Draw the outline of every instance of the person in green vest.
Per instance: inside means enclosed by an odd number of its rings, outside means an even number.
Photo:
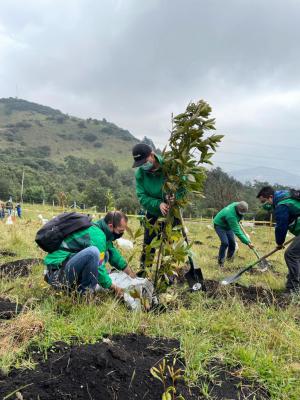
[[[132,153],[134,161],[133,168],[137,168],[135,175],[136,185],[136,193],[140,203],[146,214],[146,220],[145,225],[143,247],[140,262],[140,270],[138,273],[139,276],[144,276],[146,267],[151,266],[155,255],[155,248],[148,249],[148,247],[154,238],[161,235],[161,233],[164,228],[164,223],[160,223],[157,231],[151,229],[156,223],[159,217],[166,216],[175,197],[170,198],[163,190],[165,178],[162,168],[164,162],[163,157],[155,153],[149,145],[144,143],[138,143],[132,148]],[[180,197],[183,193],[182,189],[175,194]],[[175,221],[176,225],[179,222]]]
[[[300,210],[300,195],[299,191],[291,190],[282,190],[276,191],[270,186],[266,186],[261,189],[257,195],[257,197],[262,204],[264,209],[270,211],[274,211],[276,223],[275,230],[275,239],[278,249],[284,248],[284,244],[288,230],[296,237],[285,252],[284,256],[288,269],[288,273],[286,285],[286,293],[300,293]]]
[[[248,210],[248,205],[244,200],[239,202],[234,202],[228,205],[219,212],[213,219],[214,225],[215,230],[220,239],[221,243],[219,250],[218,259],[218,263],[220,267],[224,267],[224,264],[227,251],[227,259],[229,260],[233,258],[236,248],[235,235],[245,244],[252,248],[254,247],[249,239],[242,230],[240,224],[239,224],[244,215]]]
[[[128,265],[126,261],[113,244],[113,241],[121,237],[126,230],[128,218],[122,211],[115,211],[113,212],[108,212],[104,218],[96,222],[90,227],[74,232],[64,239],[59,249],[46,255],[44,262],[46,266],[46,271],[45,280],[51,285],[56,288],[64,288],[68,290],[77,290],[80,294],[97,291],[100,287],[113,290],[118,297],[122,297],[124,291],[114,284],[111,279],[106,268],[106,262],[110,262],[110,265],[134,278],[135,274]]]

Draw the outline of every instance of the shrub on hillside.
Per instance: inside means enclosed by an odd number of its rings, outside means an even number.
[[[86,141],[91,142],[95,142],[93,141],[97,140],[97,136],[95,134],[91,133],[86,133],[88,134],[84,135],[83,139]]]

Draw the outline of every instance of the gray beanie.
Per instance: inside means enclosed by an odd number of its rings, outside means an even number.
[[[236,208],[239,214],[243,214],[247,213],[248,209],[248,203],[244,201],[240,201],[237,205]]]

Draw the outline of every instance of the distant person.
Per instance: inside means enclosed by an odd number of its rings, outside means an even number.
[[[11,216],[13,211],[13,203],[11,197],[6,203],[6,209],[8,216]]]
[[[3,202],[0,202],[0,219],[4,219],[5,217],[5,206]]]
[[[169,213],[170,205],[173,199],[168,199],[166,193],[163,192],[163,187],[165,179],[162,168],[164,162],[163,157],[153,152],[152,147],[144,143],[137,143],[132,150],[133,160],[134,158],[133,168],[137,168],[135,175],[136,183],[136,194],[143,209],[146,213],[144,221],[145,230],[144,231],[144,237],[142,253],[140,261],[140,270],[137,274],[141,276],[145,275],[145,267],[151,267],[155,253],[155,248],[151,248],[149,252],[145,251],[157,234],[159,236],[164,228],[164,222],[159,225],[157,233],[151,228],[155,225],[159,217],[165,216]],[[180,190],[175,196],[180,196]],[[178,224],[177,219],[174,223]]]
[[[300,212],[300,191],[290,190],[282,190],[276,191],[270,186],[266,186],[261,189],[257,195],[257,197],[262,204],[264,209],[270,211],[274,211],[276,223],[275,230],[275,240],[278,248],[280,249],[284,248],[284,244],[288,230],[297,237],[288,247],[284,255],[288,269],[288,273],[286,285],[286,293],[300,293]]]
[[[252,248],[254,247],[251,242],[249,238],[243,232],[239,223],[243,217],[243,216],[248,210],[248,205],[244,200],[239,202],[234,202],[225,207],[215,216],[213,220],[214,224],[214,228],[216,232],[220,239],[221,243],[219,250],[218,259],[218,263],[220,267],[224,267],[226,256],[227,252],[227,260],[232,260],[236,249],[235,235],[245,244]]]
[[[87,292],[94,292],[100,284],[101,288],[112,289],[119,298],[123,295],[123,290],[119,287],[113,284],[106,268],[107,261],[115,268],[124,272],[134,279],[135,274],[128,265],[126,261],[113,244],[113,241],[121,237],[126,230],[128,218],[123,212],[118,211],[107,213],[105,217],[87,228],[74,232],[64,239],[59,249],[47,255],[44,260],[47,270],[45,278],[48,283],[53,286],[58,288],[63,287],[69,290],[76,290],[81,294]]]
[[[17,202],[16,207],[17,216],[20,218],[22,217],[22,209],[20,203],[18,203]]]

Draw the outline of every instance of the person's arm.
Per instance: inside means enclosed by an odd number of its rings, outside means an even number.
[[[154,198],[148,195],[144,189],[143,180],[141,176],[139,176],[140,172],[138,171],[136,175],[136,194],[138,198],[140,203],[143,207],[146,210],[151,214],[157,214],[158,211],[160,211],[160,204],[164,201],[161,199]]]
[[[226,220],[230,228],[234,233],[241,241],[243,243],[247,245],[249,245],[251,242],[249,238],[244,234],[237,219],[233,216],[226,216]]]
[[[280,205],[275,208],[275,217],[276,221],[275,234],[275,239],[278,246],[281,246],[285,241],[286,235],[288,230],[289,222],[289,210],[288,206],[284,205]]]
[[[97,247],[100,253],[99,261],[98,266],[98,281],[101,286],[105,288],[111,288],[112,284],[112,281],[106,269],[105,264],[106,241],[106,238],[104,234],[100,229],[95,227],[95,229],[90,236],[90,245],[93,246]]]
[[[109,261],[110,265],[114,267],[119,270],[125,270],[127,266],[127,263],[125,259],[121,254],[114,246],[112,242],[109,242],[107,250],[108,250],[109,254]]]

